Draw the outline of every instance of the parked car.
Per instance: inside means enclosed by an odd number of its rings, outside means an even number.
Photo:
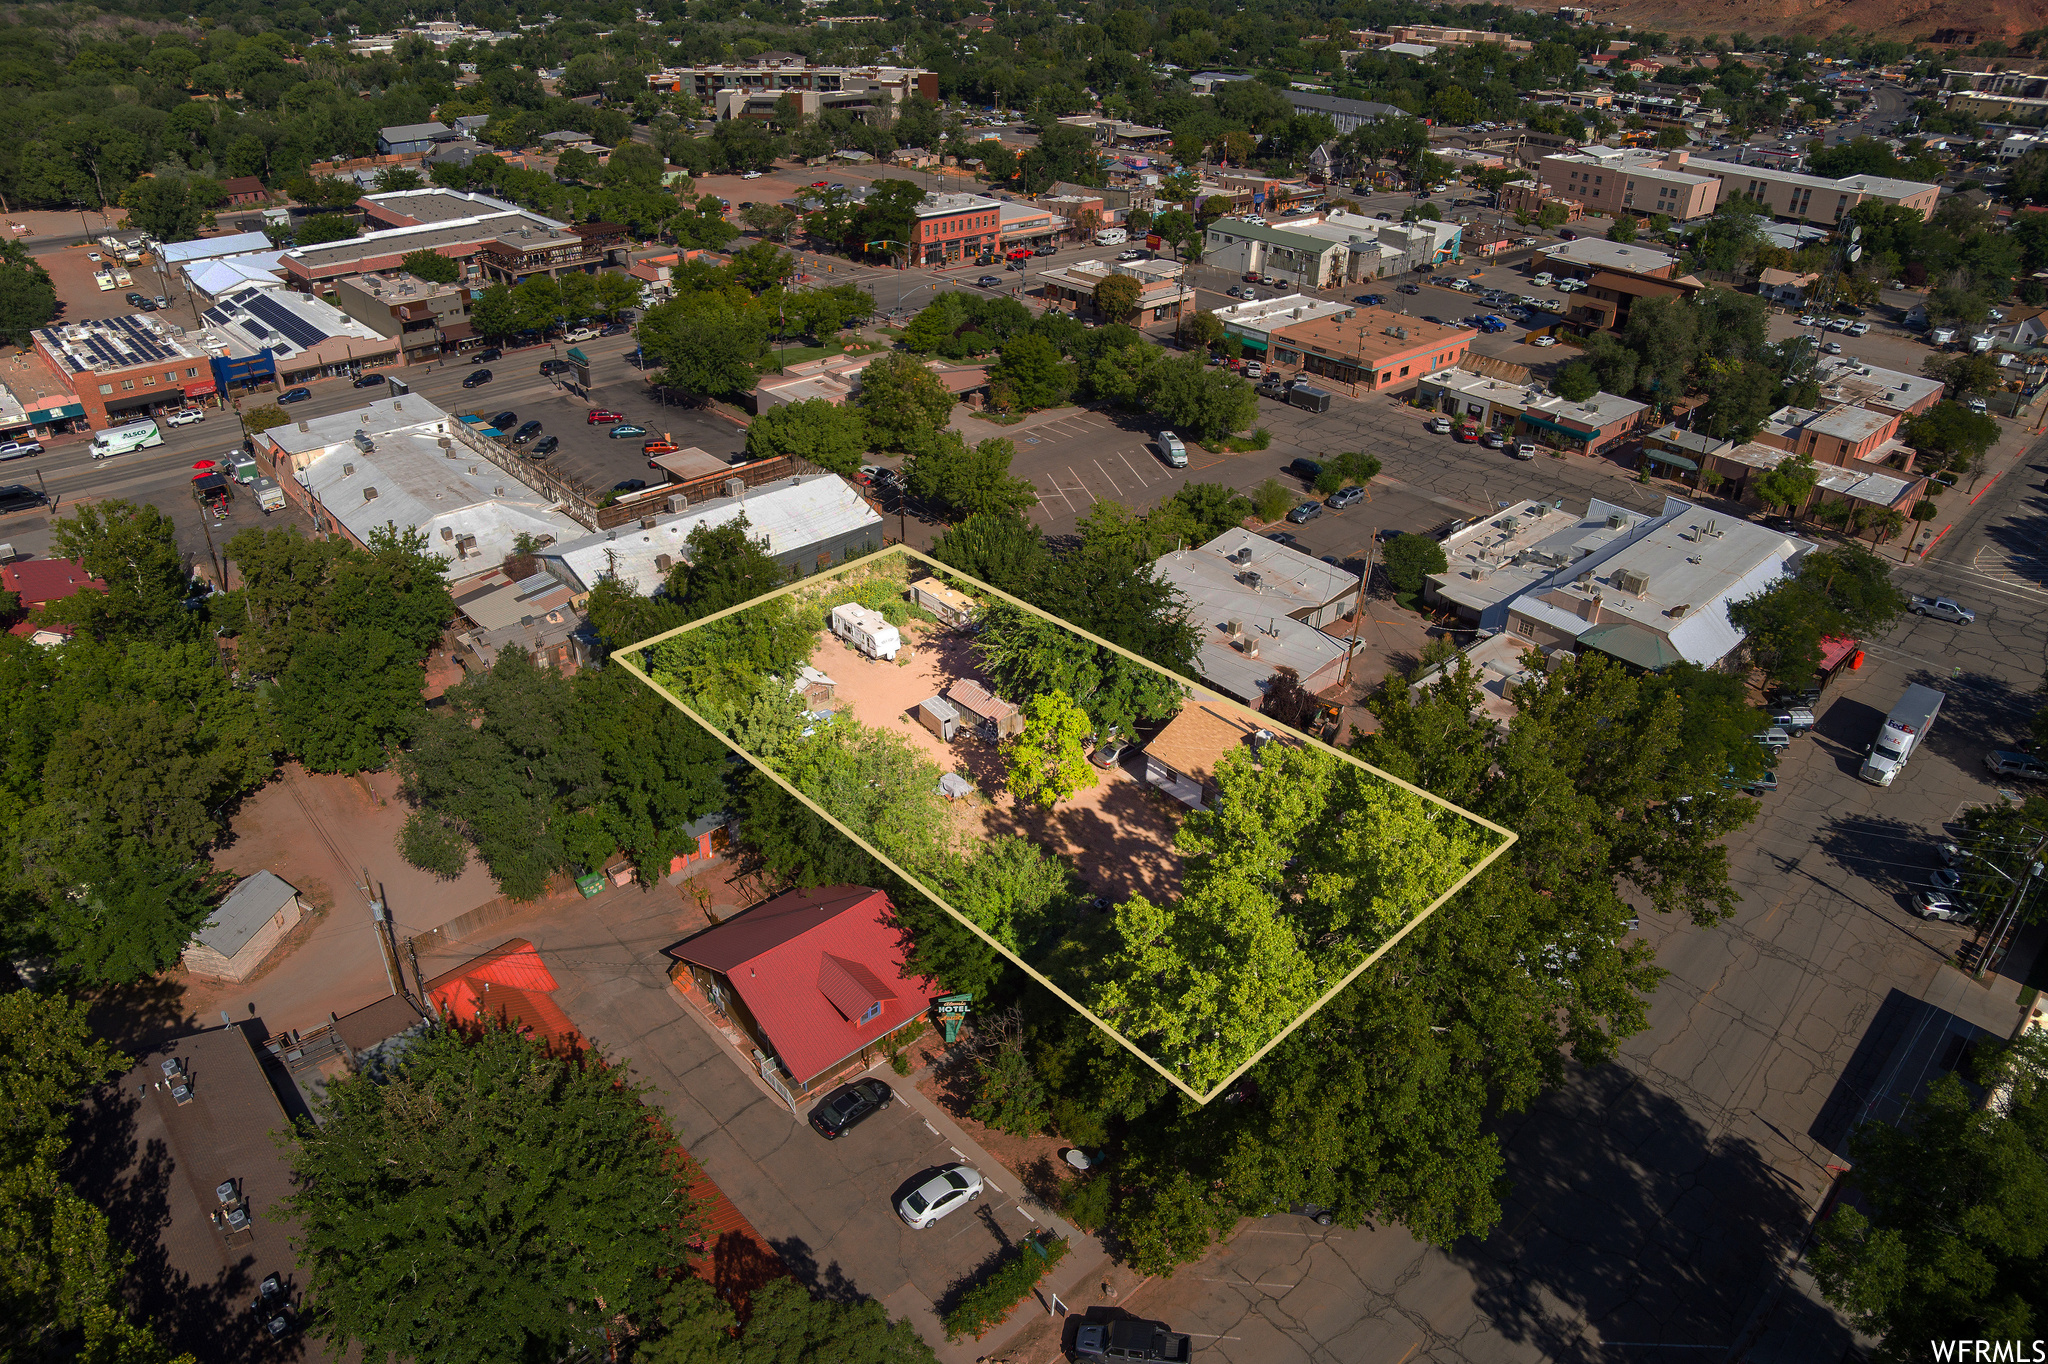
[[[586,415],[586,425],[617,423],[624,420],[623,414],[618,412],[605,409],[590,409]]]
[[[1384,303],[1384,296],[1375,292],[1358,296],[1355,301],[1361,305],[1374,306]]]
[[[649,434],[646,428],[638,425],[628,424],[623,424],[613,427],[608,433],[610,438],[619,439],[643,437]]]
[[[1924,919],[1946,922],[1967,923],[1974,919],[1974,913],[1947,892],[1931,889],[1914,891],[1910,904],[1913,912]]]
[[[1910,599],[1909,608],[1911,613],[1957,624],[1974,623],[1976,619],[1975,611],[1947,598],[1927,598],[1915,596]]]
[[[1774,725],[1752,736],[1753,742],[1777,751],[1782,751],[1790,746],[1792,736],[1785,729]]]
[[[1341,510],[1364,500],[1365,490],[1362,486],[1352,485],[1341,489],[1327,499],[1325,505],[1332,510]]]
[[[827,1139],[835,1139],[873,1113],[888,1107],[893,1097],[890,1087],[870,1076],[842,1086],[828,1094],[810,1113],[808,1120],[812,1127]]]
[[[1296,458],[1287,467],[1287,472],[1296,475],[1306,482],[1312,483],[1322,473],[1322,466],[1318,462],[1304,458]]]
[[[492,371],[488,369],[477,369],[469,373],[462,382],[462,386],[466,389],[475,388],[490,383],[493,377]]]
[[[0,514],[12,513],[43,507],[48,498],[42,493],[25,485],[11,485],[0,488]]]
[[[1503,449],[1507,443],[1506,438],[1500,431],[1490,430],[1481,434],[1480,443],[1487,448],[1494,449]]]
[[[1426,429],[1435,434],[1449,434],[1453,429],[1453,424],[1450,417],[1440,415],[1428,421]]]
[[[1396,287],[1396,292],[1407,295],[1415,295],[1420,293],[1419,286],[1412,284],[1403,284]]]
[[[1530,344],[1538,348],[1547,348],[1556,345],[1557,341],[1555,336],[1547,334],[1530,338]]]
[[[294,403],[310,399],[311,395],[309,387],[296,387],[281,393],[276,401],[280,404]]]
[[[1538,449],[1534,443],[1522,442],[1509,447],[1503,447],[1513,458],[1522,461],[1531,461],[1535,459]]]
[[[364,389],[384,385],[387,377],[378,373],[365,373],[355,376],[351,386],[356,389]]]
[[[1255,360],[1248,360],[1242,363],[1241,374],[1248,379],[1257,379],[1262,377],[1264,373],[1264,366],[1262,362]]]
[[[532,458],[543,458],[559,449],[559,437],[548,435],[535,442],[529,453]]]
[[[748,180],[763,178],[764,173],[756,169],[742,173],[741,179]]]
[[[506,410],[498,413],[489,419],[489,424],[495,429],[501,432],[509,432],[516,428],[519,420],[515,411]]]
[[[0,460],[7,460],[44,453],[44,448],[34,439],[0,442]]]
[[[1038,248],[1032,255],[1039,257],[1050,257],[1057,253],[1058,248],[1052,245],[1047,245]]]
[[[646,480],[638,478],[630,478],[617,482],[613,487],[613,491],[620,493],[631,493],[644,490],[648,485]]]
[[[1453,432],[1454,440],[1463,443],[1476,443],[1479,439],[1479,432],[1475,426],[1468,424],[1459,424]]]
[[[1118,1318],[1104,1321],[1084,1320],[1076,1333],[1073,1352],[1076,1358],[1086,1360],[1144,1361],[1148,1364],[1183,1364],[1192,1357],[1192,1339],[1186,1334],[1173,1332],[1163,1321]]]
[[[203,422],[205,415],[202,409],[196,408],[185,408],[170,414],[166,420],[166,424],[172,426],[181,426]]]
[[[1286,546],[1296,544],[1296,537],[1290,533],[1284,532],[1270,532],[1263,537],[1274,543]]]
[[[676,451],[681,448],[676,442],[659,439],[643,442],[642,454],[649,457],[649,468],[661,467],[654,460],[659,457]]]
[[[1997,777],[2016,777],[2028,780],[2048,780],[2048,767],[2029,755],[2007,751],[1995,751],[1987,754],[1985,761],[1988,770]]]
[[[1324,509],[1321,501],[1308,501],[1298,505],[1287,513],[1286,519],[1289,523],[1301,525],[1321,515]]]
[[[537,420],[530,419],[519,426],[513,435],[514,444],[528,444],[539,436],[543,428],[543,423]]]
[[[631,332],[631,324],[622,322],[606,325],[599,334],[604,337],[627,334]]]
[[[488,347],[471,354],[470,359],[472,364],[480,364],[498,361],[502,359],[502,351],[497,347]]]
[[[945,1168],[902,1198],[897,1205],[899,1216],[914,1229],[923,1229],[978,1198],[983,1190],[983,1177],[969,1165],[955,1164]]]

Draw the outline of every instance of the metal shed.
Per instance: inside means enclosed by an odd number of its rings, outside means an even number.
[[[972,617],[978,605],[974,599],[934,578],[926,578],[910,585],[910,594],[913,601],[948,625],[960,625]]]
[[[936,695],[920,703],[916,712],[917,722],[943,742],[951,742],[957,733],[960,722],[960,713],[942,697]]]
[[[1020,709],[1015,705],[996,697],[978,682],[962,681],[952,684],[945,694],[955,707],[977,727],[985,738],[997,740],[1021,733],[1024,724]]]

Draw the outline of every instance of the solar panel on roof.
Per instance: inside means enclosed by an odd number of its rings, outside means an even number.
[[[253,336],[262,337],[270,335],[268,330],[259,323],[252,321],[242,323],[243,330]]]
[[[309,349],[329,338],[327,334],[283,306],[276,299],[258,293],[247,302],[249,311],[269,323],[284,337],[300,347]]]
[[[206,309],[203,315],[210,321],[218,325],[226,325],[227,319],[221,309],[216,307]]]

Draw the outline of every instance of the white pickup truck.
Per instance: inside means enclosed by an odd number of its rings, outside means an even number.
[[[1913,614],[1930,617],[1958,624],[1975,622],[1975,612],[1947,598],[1925,598],[1916,596],[1911,599],[1909,609]]]

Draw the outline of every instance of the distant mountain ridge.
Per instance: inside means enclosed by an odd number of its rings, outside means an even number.
[[[1798,34],[1821,37],[1852,27],[1859,34],[1877,38],[1970,45],[1989,39],[2009,40],[2048,25],[2048,0],[1856,0],[1698,0],[1681,8],[1662,0],[1621,0],[1591,5],[1593,17],[1601,22],[1675,34]]]

